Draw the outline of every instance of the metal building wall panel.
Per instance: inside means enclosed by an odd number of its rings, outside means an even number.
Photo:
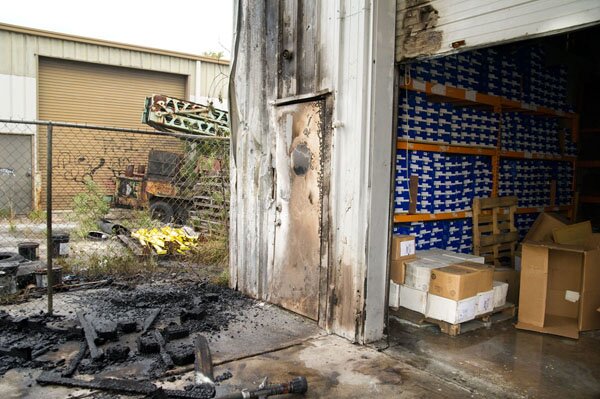
[[[195,60],[118,48],[114,48],[92,44],[58,39],[2,30],[0,26],[0,73],[21,76],[37,77],[37,64],[35,60],[35,56],[43,56],[127,67],[149,69],[157,71],[182,74],[193,76],[195,71]],[[227,69],[227,65],[222,66]]]
[[[435,0],[423,2],[415,2],[407,0],[397,0],[396,35],[396,61],[422,56],[442,54],[453,51],[453,43],[465,42],[458,47],[462,49],[473,48],[521,39],[558,33],[600,23],[600,3],[596,0],[512,0],[495,1],[475,0],[458,1],[448,0]]]
[[[36,81],[34,78],[19,76],[0,74],[0,93],[5,94],[0,96],[0,118],[8,119],[27,120],[35,119],[36,115]],[[21,129],[14,129],[15,132]]]
[[[200,72],[200,91],[201,95],[213,98],[218,98],[220,95],[223,99],[227,99],[228,95],[227,89],[227,85],[229,73],[229,68],[222,65],[203,63]]]

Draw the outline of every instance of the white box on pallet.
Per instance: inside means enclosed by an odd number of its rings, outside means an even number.
[[[492,288],[492,290],[486,292],[478,293],[476,297],[477,297],[477,306],[475,316],[478,316],[493,311],[494,308],[495,292]]]
[[[399,306],[401,306],[419,313],[424,314],[426,310],[428,293],[405,285],[400,285],[400,293]]]
[[[414,260],[406,263],[405,282],[404,284],[408,287],[425,292],[429,291],[429,287],[431,270],[446,266],[445,264],[432,260],[418,258]]]
[[[473,255],[460,253],[439,249],[432,249],[425,251],[417,251],[416,254],[419,257],[428,257],[432,255],[439,255],[441,259],[450,258],[446,261],[450,262],[449,264],[458,262],[467,261],[478,263],[484,263],[485,261],[484,257],[480,256]]]
[[[397,308],[401,305],[399,305],[400,299],[400,285],[395,283],[393,280],[390,280],[389,295],[389,306],[392,307]]]
[[[507,292],[508,292],[509,284],[505,282],[493,281],[494,301],[494,308],[502,306],[506,304]]]
[[[457,301],[430,294],[427,297],[427,301],[426,316],[430,318],[447,322],[453,324],[462,323],[474,319],[477,307],[477,296],[472,297]]]

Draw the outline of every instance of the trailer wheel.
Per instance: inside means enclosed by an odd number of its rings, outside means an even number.
[[[187,223],[189,216],[189,211],[188,207],[186,203],[183,203],[178,206],[176,210],[176,214],[175,215],[178,222],[178,223],[185,224]]]
[[[168,223],[172,222],[174,214],[173,207],[168,203],[164,201],[155,201],[150,204],[149,210],[153,218],[158,220],[163,223]]]

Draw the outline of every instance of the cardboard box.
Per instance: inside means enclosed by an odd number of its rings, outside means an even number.
[[[462,262],[453,264],[453,265],[463,267],[468,269],[477,271],[480,274],[478,290],[477,292],[486,292],[492,290],[493,286],[494,266],[492,265],[482,264],[471,262]]]
[[[507,297],[509,285],[508,283],[499,281],[493,281],[494,303],[494,308],[500,307],[505,305]]]
[[[579,332],[600,328],[600,315],[596,310],[600,305],[600,266],[600,234],[593,234],[583,246],[546,243],[525,243],[523,246],[519,309],[517,328],[573,338],[578,338]]]
[[[456,324],[468,321],[474,319],[477,306],[477,297],[475,296],[458,301],[453,300],[435,295],[429,294],[427,297],[427,303],[426,316],[433,319],[445,321],[452,324]]]
[[[528,242],[552,242],[553,230],[559,228],[567,226],[569,221],[559,214],[547,213],[540,213],[540,214],[530,228],[528,232],[523,239],[523,243]]]
[[[405,279],[404,284],[412,288],[427,292],[429,291],[430,278],[432,270],[446,266],[445,264],[429,260],[418,258],[414,260],[406,262],[405,275]]]
[[[408,235],[393,235],[392,237],[391,260],[399,260],[404,257],[408,256],[415,255],[415,251],[416,247],[415,242],[415,237]]]
[[[397,260],[392,260],[390,264],[390,278],[397,284],[404,284],[405,280],[406,266],[406,262],[408,262],[416,259],[416,255],[410,255],[401,258]]]
[[[388,303],[390,307],[397,308],[401,305],[399,305],[400,299],[400,285],[395,283],[393,282],[395,281],[390,280],[389,294]]]
[[[520,273],[514,269],[507,267],[494,268],[494,273],[493,280],[496,281],[503,282],[508,284],[508,290],[506,298],[507,301],[514,304],[518,304],[519,290]]]
[[[414,311],[425,315],[427,304],[427,298],[428,294],[426,292],[409,287],[405,285],[400,285],[400,298],[399,305],[403,307]]]
[[[494,308],[495,297],[494,295],[495,293],[493,289],[486,292],[481,292],[477,294],[477,301],[475,317],[480,315],[492,312]]]
[[[584,245],[588,239],[592,234],[592,227],[590,221],[574,224],[559,228],[555,228],[553,231],[553,238],[555,243],[559,244],[580,245]]]
[[[439,296],[457,301],[463,299],[476,296],[480,287],[481,273],[477,270],[456,265],[451,265],[431,271],[431,278],[429,288],[429,293]]]

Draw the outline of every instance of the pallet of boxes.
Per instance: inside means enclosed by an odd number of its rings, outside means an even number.
[[[394,309],[404,310],[400,317],[419,323],[430,323],[438,325],[443,332],[453,336],[475,329],[492,325],[492,315],[499,315],[498,321],[514,318],[514,304],[505,302],[511,285],[505,280],[515,282],[514,269],[500,270],[500,274],[496,276],[494,266],[484,264],[484,257],[459,253],[438,249],[415,251],[415,238],[411,236],[394,235],[392,240],[389,305]],[[504,281],[494,281],[496,277]]]
[[[577,339],[581,331],[595,330],[600,328],[600,234],[593,234],[590,222],[570,224],[558,215],[542,213],[534,223],[522,243],[521,269],[521,280],[518,322],[516,328]]]

